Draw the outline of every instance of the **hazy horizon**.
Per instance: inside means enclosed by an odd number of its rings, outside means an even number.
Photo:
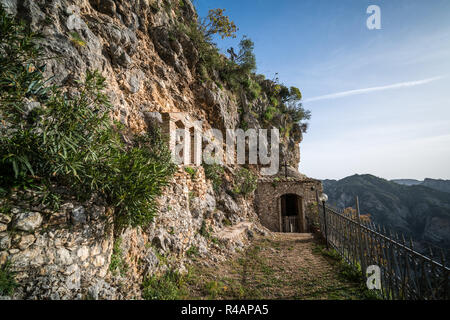
[[[254,41],[258,72],[271,79],[277,74],[282,83],[299,87],[303,95],[303,106],[312,112],[310,127],[301,144],[301,156],[300,171],[310,177],[319,178],[338,179],[358,173],[367,173],[387,179],[450,179],[450,76],[450,1],[440,0],[429,1],[409,0],[388,1],[384,0],[358,0],[332,1],[320,0],[244,1],[194,0],[200,16],[205,16],[210,8],[225,8],[226,12],[239,28],[237,39],[216,40],[223,53],[232,45],[236,48],[241,37],[245,34]],[[368,30],[366,23],[368,6],[374,4],[381,8],[381,30]]]
[[[351,174],[347,176],[339,178],[327,178],[313,177],[319,180],[340,180],[356,175],[371,175],[376,177],[385,179],[389,181],[396,180],[414,180],[422,182],[426,179],[443,180],[448,180],[450,179],[434,178],[428,177],[421,179],[410,178],[406,177],[400,178],[387,178],[375,175],[376,174],[368,173],[354,173],[356,174]]]

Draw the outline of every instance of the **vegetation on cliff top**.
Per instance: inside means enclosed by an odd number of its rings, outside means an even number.
[[[105,86],[105,79],[96,72],[88,72],[84,81],[77,81],[73,91],[66,92],[61,88],[49,85],[43,75],[45,58],[36,42],[42,38],[23,23],[19,23],[0,8],[0,133],[2,138],[0,142],[0,192],[7,193],[18,188],[42,189],[43,199],[55,199],[54,205],[58,205],[58,200],[65,193],[70,193],[82,200],[88,199],[93,193],[99,195],[115,208],[117,222],[122,225],[141,225],[152,221],[156,208],[155,198],[167,183],[175,169],[168,149],[157,129],[147,135],[131,135],[118,123],[113,123],[111,116],[111,106],[103,90]],[[126,144],[122,138],[125,134],[131,137],[132,143]]]
[[[188,24],[180,24],[174,33],[179,32],[185,33],[192,41],[198,51],[199,59],[196,68],[202,82],[214,82],[218,87],[230,90],[240,99],[241,109],[241,116],[245,111],[251,114],[265,127],[277,126],[287,138],[292,134],[297,138],[308,129],[306,120],[310,119],[310,112],[304,109],[301,102],[302,96],[300,90],[295,87],[288,87],[280,83],[278,77],[268,81],[263,74],[256,74],[256,59],[254,53],[254,44],[252,40],[244,36],[239,44],[237,53],[232,47],[227,50],[229,57],[223,56],[213,41],[213,36],[218,34],[221,38],[236,37],[235,33],[237,29],[236,25],[224,13],[224,9],[210,10],[206,18]],[[264,110],[253,110],[253,105],[258,99],[263,102]],[[241,118],[241,126],[246,127],[245,122]]]

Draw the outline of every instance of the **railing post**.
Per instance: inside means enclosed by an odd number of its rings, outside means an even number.
[[[366,276],[365,272],[366,268],[366,267],[364,259],[364,255],[362,238],[362,234],[361,221],[360,214],[359,199],[357,195],[356,198],[356,207],[358,223],[359,243],[360,254],[361,270],[364,279]]]
[[[324,224],[324,228],[326,243],[326,247],[328,251],[329,248],[328,240],[327,223],[326,214],[325,201],[322,202],[323,208]]]

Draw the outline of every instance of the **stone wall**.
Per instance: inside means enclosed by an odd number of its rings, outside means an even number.
[[[7,201],[1,201],[0,206],[6,208],[0,218],[2,232],[0,234],[0,263],[10,262],[12,271],[16,273],[16,279],[21,285],[15,293],[15,298],[40,299],[57,299],[82,298],[82,292],[88,292],[107,276],[113,242],[113,232],[111,220],[111,211],[104,206],[98,205],[99,201],[90,200],[84,203],[73,201],[65,201],[58,210],[51,210],[34,202],[37,193],[29,191],[24,194],[16,193]],[[30,200],[23,202],[23,197]]]
[[[215,194],[210,183],[205,178],[203,168],[198,167],[194,178],[181,167],[159,200],[160,209],[154,223],[144,228],[130,228],[117,232],[113,222],[113,210],[101,205],[101,200],[94,198],[82,203],[72,200],[64,202],[57,211],[36,203],[36,192],[16,193],[11,198],[0,200],[0,207],[4,213],[0,214],[0,266],[9,261],[19,286],[13,295],[13,299],[141,299],[141,284],[145,277],[172,269],[182,272],[186,271],[185,264],[191,259],[185,254],[189,248],[196,247],[205,263],[226,259],[237,248],[242,248],[248,241],[249,233],[243,232],[238,239],[220,236],[228,227],[225,219],[235,225],[247,220],[246,229],[264,233],[264,229],[260,227],[252,205],[242,198],[235,200],[226,193]],[[199,233],[203,223],[212,237],[208,239]],[[217,236],[221,243],[210,240]]]
[[[294,194],[300,197],[302,206],[301,211],[303,215],[303,221],[306,222],[307,210],[310,203],[316,202],[316,189],[321,191],[321,182],[313,179],[281,178],[262,178],[259,180],[258,187],[256,191],[256,205],[259,218],[262,225],[272,231],[280,232],[280,211],[279,207],[280,197],[286,194]]]

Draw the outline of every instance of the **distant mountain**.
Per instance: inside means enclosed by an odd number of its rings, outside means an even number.
[[[425,186],[436,190],[445,192],[450,193],[450,180],[442,180],[430,179],[428,178],[424,180],[424,182],[420,185]]]
[[[390,180],[398,184],[410,186],[415,185],[419,185],[431,188],[432,189],[444,192],[446,192],[450,193],[450,180],[433,179],[427,178],[423,181],[421,181],[413,179],[400,179]]]
[[[422,183],[424,181],[421,181],[413,179],[397,179],[393,180],[390,180],[398,184],[410,186],[414,185],[418,185]]]
[[[428,179],[417,185],[406,185],[390,181],[370,175],[354,175],[338,181],[334,180],[323,180],[324,191],[329,197],[329,203],[340,208],[355,207],[355,196],[359,197],[362,214],[370,213],[373,221],[393,230],[412,237],[418,246],[424,248],[427,243],[450,249],[450,193],[434,190],[439,188],[444,189],[448,185],[437,180]]]

